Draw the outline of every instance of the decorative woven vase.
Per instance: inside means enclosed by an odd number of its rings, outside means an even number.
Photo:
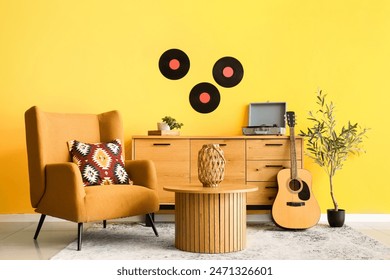
[[[203,187],[218,187],[218,184],[223,181],[224,177],[225,164],[225,160],[223,151],[218,144],[206,144],[199,150],[198,155],[198,176],[199,180],[203,185]]]

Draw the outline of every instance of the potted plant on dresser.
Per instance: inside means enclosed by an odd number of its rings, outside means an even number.
[[[343,226],[345,219],[345,210],[339,208],[338,204],[335,197],[334,192],[333,178],[338,170],[342,169],[344,163],[351,154],[359,154],[364,151],[362,147],[363,139],[368,129],[359,127],[358,123],[353,124],[349,121],[346,125],[342,126],[340,131],[336,131],[336,122],[334,110],[335,108],[333,102],[327,102],[326,96],[320,89],[317,94],[317,104],[319,108],[316,112],[310,111],[307,119],[312,122],[312,126],[305,131],[300,130],[300,135],[306,138],[307,155],[315,161],[318,165],[324,169],[328,176],[329,180],[330,193],[334,207],[333,209],[327,209],[327,214],[328,222],[331,227],[339,227]]]
[[[179,130],[184,124],[179,122],[174,118],[170,116],[166,116],[161,119],[163,121],[161,122],[157,122],[157,126],[158,130],[150,130],[148,131],[148,135],[157,135],[161,136],[163,135],[176,136],[180,135],[180,131]]]
[[[168,116],[164,116],[166,117],[162,118],[162,121],[168,125],[170,130],[176,129],[180,129],[183,125],[183,123],[178,122],[175,118]]]

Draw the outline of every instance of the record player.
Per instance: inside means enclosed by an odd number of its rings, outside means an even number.
[[[286,131],[285,115],[286,111],[286,102],[265,102],[263,103],[250,103],[248,113],[248,126],[242,128],[242,133],[245,135],[284,135]]]

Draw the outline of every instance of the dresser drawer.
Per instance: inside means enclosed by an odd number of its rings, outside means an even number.
[[[275,200],[278,190],[277,182],[257,182],[255,183],[251,182],[247,184],[249,185],[258,186],[258,190],[254,192],[251,192],[247,194],[247,205],[272,205],[274,200]]]
[[[291,164],[291,161],[247,161],[247,181],[275,181],[277,180],[276,176],[280,170],[286,168],[290,168]],[[302,161],[297,161],[297,168],[302,168]]]
[[[151,159],[155,161],[175,161],[173,162],[188,161],[189,159],[190,149],[189,144],[189,140],[175,139],[142,139],[140,140],[134,140],[134,148],[133,155],[135,159]]]
[[[268,159],[277,160],[286,160],[290,159],[290,141],[287,139],[260,139],[258,140],[247,140],[247,145],[246,143],[247,149],[247,160],[264,160]],[[302,143],[302,139],[296,139],[296,156],[298,160],[302,158],[302,148],[301,150]]]
[[[148,159],[153,161],[155,165],[158,181],[158,186],[157,190],[161,204],[174,204],[174,193],[163,190],[163,187],[169,185],[188,184],[190,181],[189,175],[190,165],[190,151],[189,140],[183,139],[150,139],[133,139],[133,159]]]

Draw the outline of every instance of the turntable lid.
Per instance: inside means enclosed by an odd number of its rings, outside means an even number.
[[[286,107],[286,102],[265,102],[263,103],[250,103],[249,106],[248,122],[248,126],[267,126],[286,127],[285,119]]]

